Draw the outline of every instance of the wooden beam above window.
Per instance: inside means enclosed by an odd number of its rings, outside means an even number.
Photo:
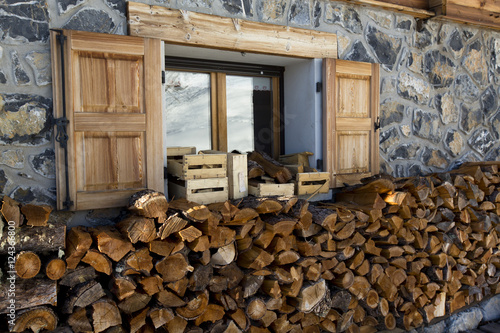
[[[438,18],[446,19],[462,23],[478,25],[485,27],[496,29],[500,29],[500,1],[494,0],[490,0],[486,1],[482,0],[430,0],[430,8],[436,12]]]
[[[384,9],[401,13],[410,15],[414,17],[423,19],[432,17],[435,15],[434,12],[428,10],[428,5],[427,0],[339,0],[341,1],[353,4],[361,5],[365,5],[383,8]]]
[[[136,36],[158,38],[170,43],[228,50],[308,58],[337,58],[337,36],[332,33],[263,23],[239,19],[223,17],[182,10],[176,10],[160,6],[153,6],[140,3],[128,2],[129,28],[129,35]]]

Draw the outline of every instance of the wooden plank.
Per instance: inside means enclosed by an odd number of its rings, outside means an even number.
[[[105,113],[77,113],[74,120],[75,122],[74,126],[76,131],[95,131],[97,123],[99,126],[107,131],[146,131],[146,118],[145,114],[132,114],[120,115]]]
[[[185,155],[192,154],[196,154],[196,147],[167,147],[167,158],[170,159],[182,159],[182,156]]]
[[[227,109],[226,86],[226,73],[215,73],[216,79],[215,83],[216,87],[216,100],[217,108],[211,113],[216,113],[216,124],[217,124],[216,128],[215,133],[217,137],[217,146],[212,148],[225,152],[227,151]]]
[[[184,155],[182,160],[167,160],[167,172],[172,175],[182,180],[213,178],[219,178],[226,177],[227,173],[227,158],[226,154],[216,154],[212,155],[208,154],[200,154],[196,155]]]
[[[8,290],[10,289],[10,283],[4,283],[0,285],[0,299],[5,300],[0,303],[0,313],[8,313],[9,311],[8,307],[10,303],[8,300],[12,298],[7,296],[14,293],[15,305],[15,309],[16,311],[42,305],[48,305],[57,306],[57,281],[53,281],[48,279],[30,279],[26,280],[18,279],[15,283],[14,292]]]
[[[135,193],[146,188],[138,188],[131,190],[119,190],[104,192],[78,192],[76,197],[79,203],[79,210],[95,209],[99,209],[117,207],[123,207],[127,206],[130,197]],[[112,196],[109,194],[115,194]]]
[[[280,78],[276,77],[272,77],[272,108],[273,116],[272,120],[273,134],[273,158],[277,160],[281,152],[281,137],[282,129],[281,131],[280,98],[280,83],[279,85]]]
[[[379,119],[380,111],[380,64],[372,64],[372,73],[370,85],[371,85],[370,105],[371,115],[372,124]],[[372,170],[371,171],[372,175],[380,173],[380,158],[379,141],[380,129],[375,129],[375,126],[372,132],[371,131],[372,136],[371,141],[371,166]]]
[[[330,183],[333,187],[335,183],[335,166],[334,162],[335,146],[335,133],[336,121],[335,112],[336,108],[335,97],[336,86],[335,82],[336,64],[335,59],[323,59],[323,108],[322,112],[323,124],[323,171],[329,172],[330,176]]]
[[[380,0],[381,2],[393,4],[412,8],[417,9],[422,9],[427,10],[429,7],[429,0]]]
[[[249,194],[257,197],[278,196],[294,196],[294,189],[295,185],[292,183],[278,184],[256,183],[252,181],[249,181]]]
[[[263,23],[186,11],[181,11],[159,6],[154,6],[133,2],[128,2],[128,18],[130,35],[137,36],[159,38],[167,42],[184,45],[189,45],[245,52],[249,52],[311,58],[337,58],[337,36],[331,33]]]
[[[478,25],[495,29],[500,29],[500,3],[497,1],[465,0],[432,0],[429,5],[436,13],[436,18],[469,24]]]
[[[296,194],[299,195],[318,193],[328,193],[330,186],[330,178],[328,172],[311,172],[309,173],[297,173],[296,178],[296,183],[297,187],[296,190]]]
[[[170,180],[168,184],[169,195],[170,199],[177,198],[186,198],[187,200],[202,204],[206,204],[228,201],[228,181],[227,177],[225,178],[197,179],[187,180],[183,182]]]
[[[131,36],[113,35],[113,43],[110,43],[109,39],[109,35],[105,34],[94,33],[79,31],[71,31],[72,43],[72,49],[76,51],[105,52],[109,52],[114,54],[135,55],[143,56],[144,52],[144,44],[142,38],[138,38],[130,39]],[[93,42],[89,43],[89,38],[90,36]],[[64,30],[65,34],[70,30]]]
[[[248,182],[247,159],[247,154],[239,154],[229,153],[227,157],[228,184],[229,188],[229,199],[238,199],[243,198],[248,196]]]
[[[423,7],[424,3],[420,1],[413,3],[409,0],[400,1],[394,0],[390,1],[372,0],[340,0],[340,1],[362,5],[366,5],[381,8],[388,10],[410,15],[416,18],[429,18],[434,16],[435,14],[429,10],[418,8],[412,7],[416,4],[416,7]]]

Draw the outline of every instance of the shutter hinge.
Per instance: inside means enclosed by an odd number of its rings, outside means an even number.
[[[162,76],[162,84],[165,84],[166,82],[166,75],[165,71],[162,71],[161,78]]]
[[[54,124],[56,127],[56,134],[55,139],[60,145],[63,149],[66,149],[68,140],[69,139],[66,128],[69,123],[69,120],[65,117],[62,117],[54,119]]]
[[[322,82],[316,82],[316,92],[318,93],[322,91]]]
[[[377,117],[377,119],[374,124],[374,129],[376,132],[379,128],[380,129],[381,126],[380,121],[380,117]]]
[[[323,170],[323,159],[317,159],[317,162],[316,169],[321,170]]]

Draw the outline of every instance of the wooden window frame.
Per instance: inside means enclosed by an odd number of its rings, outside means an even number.
[[[210,75],[211,117],[211,139],[212,149],[227,152],[228,148],[227,139],[227,111],[226,88],[226,76],[231,75],[257,77],[255,76],[270,78],[272,90],[272,123],[273,141],[272,152],[273,158],[278,159],[282,151],[282,138],[284,129],[281,124],[283,109],[283,96],[281,87],[283,78],[284,68],[276,66],[266,66],[232,62],[215,61],[211,61],[173,57],[169,57],[165,65],[165,71],[180,71],[198,73],[205,73]]]

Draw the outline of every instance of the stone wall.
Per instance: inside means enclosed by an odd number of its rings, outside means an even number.
[[[437,20],[419,21],[408,15],[330,1],[266,0],[150,0],[146,3],[219,15],[332,32],[338,35],[339,58],[343,59],[381,63],[381,123],[380,140],[381,170],[396,176],[408,176],[431,171],[442,171],[464,161],[496,160],[500,154],[500,114],[498,98],[500,83],[500,32]],[[126,35],[126,3],[120,0],[35,0],[28,2],[10,0],[0,4],[0,191],[22,202],[45,202],[53,205],[55,198],[55,183],[53,129],[49,33],[50,28],[64,28]]]

